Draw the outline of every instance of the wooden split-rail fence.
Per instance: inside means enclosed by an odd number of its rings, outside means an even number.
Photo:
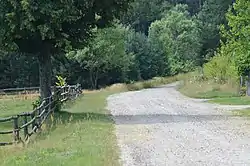
[[[8,131],[0,131],[0,135],[13,135],[13,140],[9,142],[1,142],[1,139],[0,142],[0,146],[10,145],[19,143],[20,142],[24,142],[28,140],[30,136],[39,131],[46,120],[55,110],[58,103],[58,102],[62,103],[68,100],[71,100],[77,98],[81,93],[82,92],[80,84],[79,84],[71,86],[69,85],[61,87],[57,87],[53,88],[55,89],[51,96],[42,100],[40,105],[34,110],[30,112],[26,112],[13,116],[5,118],[0,118],[0,126],[2,122],[3,123],[11,123],[11,121],[13,125],[13,129]],[[20,135],[22,130],[24,135],[23,137],[24,139],[22,140]]]

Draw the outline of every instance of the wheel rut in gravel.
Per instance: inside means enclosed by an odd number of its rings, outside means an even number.
[[[126,166],[250,166],[250,121],[246,118],[234,116],[230,113],[229,109],[239,109],[247,106],[222,106],[206,103],[200,100],[191,99],[180,94],[175,88],[176,84],[172,84],[166,86],[134,92],[130,92],[113,95],[108,98],[108,108],[112,114],[116,124],[116,134],[121,154],[121,165]]]

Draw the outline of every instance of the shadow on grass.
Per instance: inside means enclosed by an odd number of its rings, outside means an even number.
[[[60,122],[59,123],[63,124],[74,123],[82,121],[102,122],[108,123],[112,123],[112,119],[111,115],[95,113],[74,113],[63,111],[62,111],[58,113],[55,113],[55,119]]]
[[[159,114],[137,115],[117,115],[113,116],[109,114],[91,113],[75,113],[65,112],[55,113],[55,120],[56,118],[58,123],[58,120],[60,124],[64,124],[73,123],[84,121],[98,122],[105,123],[113,123],[125,125],[142,124],[142,125],[161,123],[182,123],[193,122],[214,121],[222,121],[227,120],[238,117],[242,117],[239,115],[187,115],[183,114],[178,115],[166,114]]]
[[[87,113],[73,113],[65,111],[61,111],[59,112],[55,112],[51,117],[47,119],[45,124],[43,125],[45,126],[43,130],[42,128],[42,131],[38,133],[38,137],[35,140],[35,141],[44,140],[54,131],[59,127],[80,122],[102,123],[113,124],[114,122],[110,115],[105,114]]]

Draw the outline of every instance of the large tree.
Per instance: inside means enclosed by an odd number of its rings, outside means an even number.
[[[80,63],[89,73],[89,78],[92,88],[97,89],[99,88],[99,82],[100,78],[108,75],[107,73],[110,71],[119,69],[122,76],[126,77],[126,74],[129,69],[134,58],[132,54],[126,54],[125,49],[125,34],[127,33],[128,29],[119,24],[117,24],[111,27],[102,29],[98,29],[96,33],[96,37],[83,49],[76,51],[77,52],[72,51],[67,55],[70,59],[74,59]]]
[[[188,6],[186,5],[179,4],[174,7],[168,12],[167,12],[165,17],[160,20],[158,20],[151,24],[149,31],[149,39],[155,41],[152,43],[158,44],[159,50],[165,51],[160,54],[164,54],[168,60],[166,62],[170,63],[171,74],[173,75],[182,72],[187,72],[191,70],[195,66],[196,66],[199,61],[199,54],[201,46],[200,43],[200,30],[188,11]]]
[[[57,54],[64,52],[69,49],[81,47],[85,43],[91,35],[91,29],[96,26],[103,27],[111,21],[123,11],[127,8],[128,0],[63,0],[59,1],[47,0],[0,0],[0,50],[13,50],[37,56],[39,63],[40,83],[41,97],[44,98],[51,95],[51,56]]]
[[[130,3],[128,11],[123,15],[122,19],[121,19],[124,24],[129,25],[138,32],[144,33],[146,36],[148,33],[148,29],[151,23],[158,19],[162,18],[161,17],[162,12],[169,9],[170,8],[170,4],[167,1],[163,0],[137,0]]]
[[[201,10],[198,14],[197,17],[199,21],[199,27],[201,28],[202,48],[203,62],[202,60],[200,65],[201,65],[206,62],[207,62],[207,58],[209,58],[209,56],[213,56],[214,50],[215,52],[218,46],[219,46],[221,37],[219,32],[220,30],[220,26],[221,24],[225,25],[227,22],[225,15],[230,5],[231,3],[232,5],[232,0],[206,0]]]
[[[236,0],[236,2],[226,15],[227,21],[228,21],[228,25],[227,26],[223,26],[222,31],[223,37],[225,37],[226,41],[222,48],[225,53],[234,61],[234,65],[236,66],[239,75],[244,75],[242,76],[248,75],[248,88],[247,93],[249,97],[250,95],[250,44],[249,40],[250,34],[250,19],[249,15],[250,11],[250,1],[246,0]]]

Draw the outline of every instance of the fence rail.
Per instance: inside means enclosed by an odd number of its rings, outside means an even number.
[[[40,105],[37,108],[30,112],[26,112],[13,116],[4,118],[0,118],[0,125],[1,123],[12,122],[13,124],[13,129],[12,129],[8,131],[0,131],[0,135],[8,135],[12,134],[13,136],[13,141],[9,142],[1,142],[0,140],[0,146],[10,145],[18,143],[21,141],[27,141],[28,138],[39,130],[44,123],[45,121],[51,113],[53,113],[56,107],[57,103],[58,102],[62,103],[68,100],[72,100],[78,97],[81,93],[81,88],[79,84],[71,86],[56,87],[54,91],[51,96],[42,100]],[[21,140],[20,133],[23,129],[24,139],[25,140]],[[22,122],[20,125],[20,120],[22,120]],[[31,125],[31,130],[29,131],[30,127]]]
[[[14,94],[12,95],[19,94],[25,94],[34,93],[38,93],[40,89],[40,87],[24,87],[22,88],[10,88],[0,89],[0,95],[9,95]],[[54,86],[51,86],[51,88],[54,88]]]

